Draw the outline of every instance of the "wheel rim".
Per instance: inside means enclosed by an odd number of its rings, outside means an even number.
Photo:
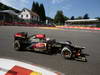
[[[64,54],[65,56],[69,54],[68,52],[64,52]]]
[[[15,42],[14,48],[17,50],[21,47],[20,46],[18,42]]]
[[[68,51],[64,51],[63,54],[65,58],[70,58],[71,56],[70,52]]]

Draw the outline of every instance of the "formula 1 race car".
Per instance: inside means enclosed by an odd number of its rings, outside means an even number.
[[[29,50],[39,52],[44,52],[49,54],[56,53],[60,53],[65,59],[70,58],[71,59],[75,59],[84,61],[88,61],[87,60],[85,56],[82,51],[83,48],[84,50],[84,47],[75,46],[74,47],[70,41],[62,42],[58,42],[54,39],[46,38],[46,35],[44,34],[35,34],[28,36],[28,33],[26,32],[18,32],[20,33],[16,33],[14,36],[14,49],[17,50]]]

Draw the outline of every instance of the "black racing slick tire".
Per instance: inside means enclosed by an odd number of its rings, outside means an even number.
[[[22,46],[21,42],[19,40],[15,40],[14,43],[14,49],[18,51],[22,50],[23,49]]]
[[[72,53],[70,49],[71,48],[65,47],[64,47],[61,52],[61,55],[66,59],[70,59],[72,57]]]

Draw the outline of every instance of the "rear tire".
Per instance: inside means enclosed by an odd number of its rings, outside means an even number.
[[[18,51],[22,50],[23,49],[22,46],[21,42],[19,40],[15,40],[14,43],[14,49]]]

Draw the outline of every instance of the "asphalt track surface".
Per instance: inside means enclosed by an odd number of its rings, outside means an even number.
[[[24,61],[28,63],[34,64],[38,64],[43,66],[46,67],[59,71],[63,73],[65,73],[65,75],[100,75],[100,34],[99,30],[98,32],[85,32],[80,30],[78,31],[67,31],[56,29],[57,30],[50,29],[52,30],[44,29],[35,28],[25,27],[7,27],[9,26],[5,27],[1,26],[0,29],[0,58],[9,58],[21,61]],[[74,44],[82,46],[84,46],[87,48],[83,51],[89,55],[88,57],[87,55],[88,62],[83,62],[68,60],[63,59],[60,54],[48,55],[40,53],[31,52],[27,51],[15,51],[13,47],[13,37],[14,33],[19,32],[23,31],[33,33],[45,33],[48,37],[57,39],[58,41],[62,41],[71,40]]]

